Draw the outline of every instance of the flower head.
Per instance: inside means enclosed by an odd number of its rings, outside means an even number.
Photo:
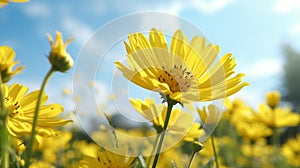
[[[266,95],[266,101],[268,105],[272,108],[274,108],[279,104],[281,95],[280,94],[278,91],[274,91],[272,92],[268,92]]]
[[[13,68],[19,61],[14,61],[15,55],[15,53],[13,49],[7,46],[0,46],[0,70],[3,84],[9,81],[13,75],[15,75],[19,73],[24,67],[22,66],[17,67],[14,71]]]
[[[60,32],[56,32],[56,39],[54,44],[53,41],[53,40],[50,34],[47,34],[51,46],[51,50],[49,56],[49,60],[52,65],[53,69],[57,71],[64,72],[68,70],[73,66],[74,62],[72,58],[69,53],[65,52],[67,47],[73,39],[67,39],[65,43],[63,42],[62,35]]]
[[[37,101],[39,91],[35,91],[30,93],[26,95],[28,88],[22,85],[18,84],[14,84],[9,87],[6,85],[2,85],[4,100],[5,105],[7,113],[7,121],[6,126],[8,131],[12,136],[16,137],[20,137],[27,134],[31,133],[32,127],[35,108]],[[36,129],[37,135],[44,137],[50,137],[57,134],[59,132],[53,127],[65,125],[72,120],[65,120],[56,117],[63,111],[63,107],[59,104],[55,104],[45,105],[47,100],[47,96],[43,93],[42,101],[40,109],[39,117]]]
[[[295,126],[299,125],[300,121],[300,115],[296,113],[290,112],[292,111],[288,108],[282,108],[278,107],[274,109],[272,109],[266,105],[265,104],[261,104],[257,113],[254,113],[260,121],[261,121],[266,125],[269,127],[274,128],[279,128],[284,127]]]
[[[234,72],[235,62],[230,53],[225,55],[220,60],[215,61],[219,51],[219,47],[212,44],[207,45],[205,39],[198,36],[195,36],[189,44],[181,30],[176,31],[172,39],[169,52],[165,37],[161,31],[153,28],[150,32],[149,40],[141,33],[130,34],[128,37],[129,43],[125,42],[125,46],[127,51],[127,59],[129,66],[129,68],[120,62],[115,63],[117,68],[121,70],[126,78],[136,84],[146,89],[162,93],[171,99],[181,103],[185,103],[193,101],[208,101],[223,98],[232,95],[248,84],[248,83],[241,81],[243,74],[238,74],[234,77],[229,78]]]
[[[168,129],[167,127],[168,132],[174,135],[177,135],[181,137],[186,141],[194,141],[194,139],[198,138],[202,135],[204,135],[204,130],[200,129],[200,124],[198,123],[194,123],[194,118],[191,114],[182,111],[177,108],[172,110],[169,122]],[[133,107],[144,117],[151,122],[152,122],[154,128],[156,129],[157,133],[161,133],[163,130],[165,118],[166,118],[167,108],[164,104],[159,105],[155,104],[154,100],[152,99],[146,99],[144,102],[139,99],[134,100],[130,98],[130,101]]]

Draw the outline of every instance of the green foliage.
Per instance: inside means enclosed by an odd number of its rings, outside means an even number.
[[[283,95],[283,100],[292,103],[295,109],[295,111],[300,111],[300,86],[300,77],[299,79],[300,73],[300,52],[297,51],[289,45],[284,45],[283,48],[283,52],[285,61],[284,66],[284,71],[283,78],[282,82],[284,90]]]

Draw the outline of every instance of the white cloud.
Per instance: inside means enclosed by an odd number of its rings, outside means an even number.
[[[206,14],[212,14],[217,12],[223,9],[233,2],[235,1],[233,0],[191,0],[187,1],[172,1],[172,3],[170,4],[159,4],[156,10],[154,11],[164,11],[164,12],[177,15],[181,13],[182,11],[187,10],[195,9],[202,12]]]
[[[24,12],[28,15],[32,17],[34,17],[45,18],[50,17],[51,14],[49,6],[45,3],[37,2],[33,3],[30,3],[24,7]]]
[[[211,14],[216,12],[224,8],[233,2],[235,0],[201,0],[203,1],[196,0],[192,0],[190,6],[188,7],[194,8],[203,12],[207,14]]]
[[[243,71],[244,72],[248,75],[246,76],[252,79],[259,79],[269,77],[276,75],[280,75],[282,71],[282,61],[281,61],[278,59],[273,59],[269,58],[271,59],[262,59],[257,61],[251,66]]]
[[[289,28],[289,32],[292,34],[290,35],[300,35],[300,23],[297,23],[293,25]]]
[[[300,1],[298,0],[277,0],[277,1],[274,6],[274,10],[278,13],[285,14],[293,12],[298,11],[300,10]]]
[[[89,39],[93,32],[93,29],[88,26],[88,25],[81,22],[71,17],[67,17],[63,19],[62,18],[62,23],[63,27],[67,32],[71,34],[72,37],[75,37],[75,41],[82,45]]]

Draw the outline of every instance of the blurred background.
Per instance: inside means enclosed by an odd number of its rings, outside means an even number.
[[[264,1],[254,0],[250,1],[242,0],[218,0],[160,1],[156,0],[152,1],[130,0],[122,2],[114,0],[106,1],[101,0],[79,1],[56,1],[32,0],[28,3],[22,4],[12,3],[0,10],[0,45],[10,45],[16,52],[17,58],[26,68],[22,74],[16,76],[10,83],[18,82],[27,85],[33,90],[38,89],[43,77],[50,66],[46,57],[49,51],[49,43],[45,33],[49,33],[54,36],[56,30],[61,31],[65,37],[72,37],[76,39],[68,48],[75,62],[81,48],[93,33],[99,28],[108,22],[119,17],[137,12],[150,11],[164,12],[181,17],[199,27],[212,43],[220,45],[222,54],[232,52],[237,62],[237,72],[242,72],[246,74],[244,81],[250,82],[251,86],[245,88],[234,96],[244,100],[253,107],[264,101],[266,91],[279,90],[286,101],[293,105],[294,109],[299,106],[300,94],[299,88],[300,80],[299,75],[300,69],[299,65],[300,61],[300,1],[294,0],[284,0]],[[74,109],[72,101],[64,99],[62,90],[72,88],[72,70],[64,74],[55,74],[49,85],[46,92],[51,93],[50,100],[54,102],[61,102],[68,109]],[[103,95],[108,87],[98,82],[96,86]],[[121,52],[125,53],[124,47]]]

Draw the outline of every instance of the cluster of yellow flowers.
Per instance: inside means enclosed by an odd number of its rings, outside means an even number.
[[[52,66],[43,83],[41,90],[39,90],[28,93],[29,88],[23,85],[16,83],[10,85],[6,84],[11,80],[13,76],[21,72],[24,67],[23,66],[13,67],[20,61],[15,61],[15,52],[10,46],[0,46],[0,69],[1,73],[0,80],[0,92],[1,104],[0,108],[1,144],[1,167],[18,167],[23,166],[28,167],[31,162],[35,166],[35,162],[31,155],[32,149],[38,150],[40,145],[47,139],[58,135],[60,133],[55,127],[63,126],[73,121],[57,117],[63,112],[63,107],[59,104],[46,104],[48,97],[43,91],[47,81],[52,73],[56,71],[64,72],[72,67],[73,61],[70,55],[65,51],[66,47],[70,40],[67,40],[66,44],[63,43],[62,37],[60,32],[57,32],[55,44],[53,44],[51,36],[48,34],[51,47],[49,56],[49,60]]]
[[[239,100],[230,101],[227,97],[236,93],[249,84],[242,81],[244,74],[240,73],[233,76],[236,63],[231,53],[225,55],[218,59],[220,47],[207,42],[205,38],[196,36],[189,42],[181,30],[177,30],[171,38],[170,48],[162,31],[152,28],[149,33],[149,39],[142,33],[129,34],[126,46],[128,66],[120,62],[115,62],[116,67],[123,73],[124,77],[140,87],[159,93],[163,101],[159,105],[154,99],[148,98],[144,100],[131,98],[128,100],[137,114],[141,115],[149,124],[145,126],[128,129],[114,128],[110,116],[105,114],[108,124],[99,125],[100,130],[93,132],[89,138],[76,129],[65,129],[61,127],[73,121],[59,116],[64,110],[60,104],[47,104],[47,96],[44,90],[47,82],[54,72],[67,72],[75,63],[66,49],[73,39],[67,39],[64,43],[61,32],[57,32],[55,41],[47,34],[51,48],[48,57],[51,67],[42,84],[41,89],[28,93],[29,88],[18,83],[8,84],[12,78],[23,70],[23,66],[14,67],[20,62],[15,60],[15,51],[9,46],[0,46],[0,145],[0,167],[6,168],[11,167],[40,168],[62,167],[103,168],[136,168],[157,167],[161,168],[170,167],[177,168],[218,167],[300,167],[300,133],[288,139],[282,139],[282,134],[289,127],[300,126],[300,115],[280,105],[280,92],[270,92],[266,94],[266,102],[260,105],[256,111]],[[220,111],[218,106],[211,104],[206,107],[199,108],[195,102],[204,102],[216,100],[226,98],[224,102],[226,108],[224,112]],[[26,0],[0,0],[0,7],[11,2],[26,2]],[[215,132],[210,132],[217,124],[218,119],[223,112],[223,116]],[[141,137],[139,141],[133,141],[127,137]],[[100,143],[91,142],[90,138]],[[69,90],[65,90],[65,94],[69,94]]]

